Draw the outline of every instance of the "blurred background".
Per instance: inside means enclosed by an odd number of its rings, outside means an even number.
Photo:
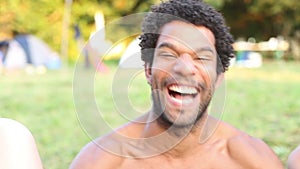
[[[97,86],[94,91],[99,103],[106,103],[108,98],[101,98],[112,80],[121,58],[128,50],[136,47],[136,37],[129,37],[120,41],[119,37],[125,37],[126,31],[106,30],[101,34],[97,33],[106,23],[110,23],[121,17],[140,12],[147,12],[152,4],[160,3],[160,0],[113,0],[12,0],[8,1],[0,0],[0,116],[15,119],[26,125],[32,132],[36,139],[45,168],[57,169],[67,168],[71,161],[79,151],[91,138],[85,133],[77,119],[77,115],[74,107],[72,91],[75,65],[81,62],[88,72],[96,73]],[[227,72],[226,89],[226,98],[223,119],[244,131],[267,142],[285,164],[288,155],[293,148],[300,144],[300,96],[300,2],[293,0],[278,1],[274,0],[205,0],[223,14],[229,27],[236,41],[234,47],[237,56],[232,62],[231,69]],[[132,93],[133,102],[141,105],[142,109],[149,106],[149,97],[145,98],[145,90],[149,90],[147,85],[142,78],[142,83],[137,83],[138,90]],[[95,44],[91,44],[87,55],[82,49],[96,32],[100,39]],[[98,58],[103,56],[103,50],[112,49],[105,58],[104,63],[99,66]],[[110,112],[116,111],[113,106],[106,105],[105,111]],[[87,59],[77,60],[80,55],[93,56]],[[107,117],[114,121],[114,117]]]

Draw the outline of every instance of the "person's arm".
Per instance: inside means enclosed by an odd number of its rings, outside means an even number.
[[[300,146],[299,146],[289,155],[288,162],[288,169],[300,169]]]
[[[23,125],[16,121],[9,119],[4,118],[0,118],[0,168],[11,169],[42,169],[42,163],[36,146],[35,141],[30,131]]]
[[[259,168],[264,169],[268,168],[277,169],[284,169],[283,165],[277,156],[264,142],[259,139],[254,138],[247,135],[243,135],[232,138],[229,142],[229,147],[230,155],[244,168]]]

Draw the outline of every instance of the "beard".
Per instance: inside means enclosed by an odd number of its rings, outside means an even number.
[[[198,107],[192,110],[179,109],[175,109],[171,110],[167,107],[166,106],[165,101],[165,97],[161,91],[152,89],[152,91],[153,109],[154,113],[157,117],[158,121],[161,125],[166,127],[183,128],[190,128],[192,127],[200,120],[207,110],[212,98],[212,89],[211,88],[206,91],[207,92],[198,93],[203,95],[201,101],[201,102]],[[179,114],[177,118],[172,117],[172,113],[174,113]],[[196,96],[199,97],[201,96]]]

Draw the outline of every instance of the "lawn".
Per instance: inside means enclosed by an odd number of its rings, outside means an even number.
[[[107,126],[114,128],[146,111],[152,105],[149,101],[150,95],[149,89],[141,71],[125,72],[116,72],[116,66],[110,64],[110,71],[103,73],[96,73],[92,70],[81,70],[74,73],[75,68],[65,67],[60,70],[50,71],[42,75],[30,75],[22,72],[0,75],[0,116],[15,119],[26,125],[32,131],[37,143],[43,163],[46,169],[58,169],[67,168],[74,157],[85,144],[97,136],[110,130]],[[248,133],[253,136],[263,139],[276,153],[285,164],[289,152],[300,143],[300,98],[300,64],[289,62],[266,62],[262,68],[252,69],[232,67],[226,74],[225,87],[225,99],[222,117],[223,120]],[[126,80],[128,73],[132,75],[130,80]],[[75,74],[75,82],[72,81]],[[123,113],[125,109],[127,114]]]

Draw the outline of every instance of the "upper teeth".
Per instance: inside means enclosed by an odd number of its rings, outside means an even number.
[[[187,86],[183,86],[173,85],[169,87],[170,90],[183,94],[197,94],[197,92],[196,88]]]

